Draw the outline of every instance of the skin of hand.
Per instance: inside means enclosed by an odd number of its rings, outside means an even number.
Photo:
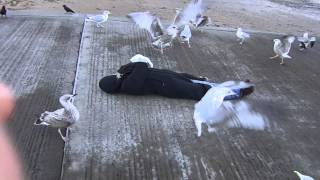
[[[12,112],[15,106],[15,99],[9,88],[4,84],[0,83],[0,123],[2,123],[8,119]]]
[[[8,119],[12,112],[15,106],[15,99],[9,88],[5,85],[1,83],[0,84],[0,180],[23,180],[21,164],[15,149],[12,145],[9,137],[4,126],[4,122]]]

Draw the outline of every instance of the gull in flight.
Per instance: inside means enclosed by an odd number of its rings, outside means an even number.
[[[276,55],[272,57],[269,58],[272,59],[273,59],[280,56],[281,60],[281,65],[285,63],[284,62],[283,59],[286,58],[291,59],[291,58],[288,54],[291,48],[291,44],[294,42],[295,38],[294,36],[286,36],[281,39],[283,40],[278,39],[274,39],[274,47],[273,49]]]
[[[68,133],[67,131],[65,136],[63,136],[61,132],[61,128],[66,128],[68,132],[68,126],[69,127],[78,121],[80,116],[78,109],[73,105],[74,97],[77,94],[73,95],[67,94],[62,96],[58,99],[63,108],[57,110],[52,112],[46,111],[45,112],[41,114],[40,118],[33,124],[36,125],[40,125],[58,128],[58,132],[63,140],[66,142]]]
[[[75,13],[72,9],[65,5],[63,5],[63,7],[66,12],[67,13],[71,13],[71,14]]]
[[[300,179],[301,180],[313,180],[315,179],[309,176],[305,175],[304,175],[297,171],[293,171]]]
[[[103,14],[101,15],[89,16],[85,19],[88,21],[91,21],[96,23],[97,27],[102,27],[104,26],[100,25],[108,20],[109,13],[110,14],[112,13],[109,11],[103,11]]]
[[[206,8],[203,4],[202,0],[193,0],[182,10],[177,9],[177,13],[173,23],[174,24],[179,27],[183,26],[189,23],[192,23],[193,26],[197,28],[205,26],[211,23],[211,19],[207,16],[204,16],[203,14]]]
[[[297,39],[299,42],[300,50],[303,50],[308,48],[308,47],[312,48],[314,46],[316,39],[315,37],[311,37],[309,38],[308,32],[305,32],[302,37],[298,37]]]
[[[238,28],[236,34],[236,35],[238,39],[239,41],[240,39],[240,45],[242,45],[245,39],[246,39],[250,38],[250,34],[247,33],[242,30],[242,28]]]
[[[197,129],[197,133],[198,137],[200,137],[202,133],[202,123],[206,123],[207,124],[209,128],[207,129],[210,131],[215,128],[210,127],[210,124],[216,123],[217,121],[222,121],[223,119],[224,118],[218,119],[217,118],[220,111],[221,113],[221,107],[223,103],[225,97],[231,95],[235,95],[235,92],[231,89],[226,87],[220,86],[216,87],[214,87],[210,88],[200,101],[195,104],[195,109],[193,117]],[[216,122],[212,122],[213,120],[216,121]]]
[[[149,32],[152,38],[152,44],[156,47],[161,49],[161,53],[163,53],[163,50],[165,47],[172,46],[172,43],[173,39],[177,37],[178,31],[177,27],[173,25],[168,26],[166,29],[164,29],[159,18],[150,14],[150,12],[135,12],[128,14],[128,17],[132,19],[140,28],[145,29]]]

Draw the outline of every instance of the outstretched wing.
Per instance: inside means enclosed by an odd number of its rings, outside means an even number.
[[[182,26],[190,22],[194,23],[195,24],[197,23],[198,19],[202,17],[202,14],[205,8],[203,5],[202,0],[192,0],[183,11],[178,14],[176,19],[175,21],[175,25],[180,26]]]
[[[159,18],[153,16],[148,12],[136,12],[128,14],[128,17],[132,19],[140,28],[145,29],[150,33],[153,39],[155,39],[164,34],[163,32],[163,28],[159,19]]]
[[[282,41],[282,45],[280,51],[281,49],[281,52],[285,54],[289,53],[289,52],[291,48],[291,44],[294,42],[295,38],[294,36],[285,36]]]

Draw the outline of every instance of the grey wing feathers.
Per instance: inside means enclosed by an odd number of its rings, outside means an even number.
[[[286,53],[290,51],[291,45],[295,39],[295,37],[293,36],[288,36],[284,37],[284,38],[282,42],[281,49],[281,51],[284,53]]]

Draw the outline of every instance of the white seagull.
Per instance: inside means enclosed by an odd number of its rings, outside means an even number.
[[[108,20],[109,13],[110,14],[112,13],[109,11],[103,11],[103,14],[102,15],[88,16],[86,19],[86,21],[91,21],[96,23],[97,27],[102,27],[104,26],[100,25]]]
[[[274,39],[274,47],[273,49],[276,55],[272,57],[269,58],[272,59],[273,59],[280,56],[281,60],[281,65],[285,63],[284,62],[283,59],[286,58],[292,59],[291,58],[288,54],[291,48],[291,44],[294,42],[295,38],[294,36],[286,36],[284,37],[283,37],[282,41],[279,39]]]
[[[293,171],[300,179],[301,180],[314,180],[314,178],[306,175],[304,175],[297,171]]]
[[[78,121],[80,116],[78,109],[73,105],[74,97],[75,95],[74,95],[67,94],[62,96],[58,99],[63,108],[57,110],[52,112],[46,111],[45,112],[41,114],[40,118],[33,124],[36,125],[40,125],[58,128],[58,132],[63,140],[66,142],[67,137],[66,137],[68,133],[66,133],[66,136],[63,136],[61,132],[61,128],[67,128],[67,132],[69,127]]]
[[[191,1],[187,6],[187,7],[182,10],[183,11],[179,10],[178,9],[176,17],[173,24],[179,27],[183,26],[189,23],[191,23],[197,28],[205,26],[211,23],[211,19],[207,16],[204,16],[203,14],[206,8],[203,4],[203,1],[201,0],[191,0]]]
[[[168,26],[166,29],[164,29],[159,18],[150,14],[150,12],[135,12],[128,14],[128,17],[132,19],[140,28],[145,29],[149,32],[152,38],[152,43],[155,47],[160,48],[162,53],[164,48],[172,45],[172,43],[173,39],[177,37],[178,31],[177,27],[173,25]]]
[[[200,101],[195,104],[195,108],[193,117],[194,119],[197,130],[197,134],[199,138],[200,137],[202,132],[202,123],[206,123],[209,127],[208,130],[212,129],[209,124],[213,124],[224,119],[225,118],[216,118],[219,117],[219,112],[221,112],[221,108],[224,98],[229,95],[233,95],[236,93],[231,90],[231,89],[226,87],[218,86],[219,87],[214,87],[210,88]]]
[[[180,36],[181,40],[184,41],[188,43],[188,47],[190,48],[191,47],[190,44],[190,39],[192,36],[191,30],[189,25],[187,25],[189,24],[185,25],[183,30],[181,31]]]
[[[302,37],[298,37],[297,39],[299,42],[300,50],[303,50],[309,47],[312,48],[314,46],[316,39],[316,37],[311,37],[309,38],[308,32],[305,32]]]
[[[238,40],[240,40],[240,45],[242,45],[245,39],[246,39],[250,38],[250,34],[247,33],[242,30],[242,28],[238,28],[236,32],[236,37],[237,35]]]

